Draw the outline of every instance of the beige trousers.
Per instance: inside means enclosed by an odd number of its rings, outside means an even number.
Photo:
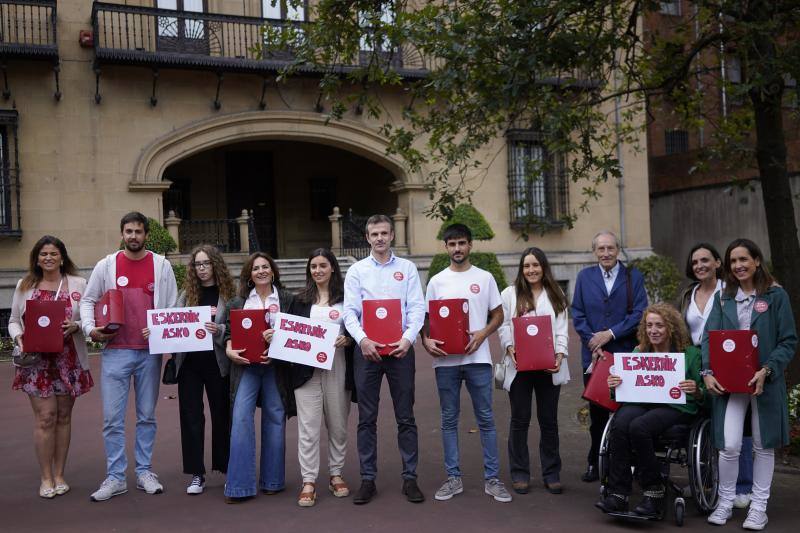
[[[321,426],[324,418],[328,436],[328,459],[330,476],[341,475],[345,461],[347,437],[347,424],[350,408],[350,392],[345,390],[345,382],[346,362],[343,348],[338,348],[335,354],[332,369],[328,371],[317,368],[309,381],[294,391],[297,406],[298,428],[298,455],[303,482],[315,482],[319,473]]]

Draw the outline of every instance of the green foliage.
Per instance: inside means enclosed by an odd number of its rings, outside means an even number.
[[[187,266],[181,263],[173,262],[172,265],[173,272],[175,276],[178,289],[180,290],[183,286],[187,271]]]
[[[678,287],[681,281],[681,276],[674,262],[668,257],[655,254],[644,258],[631,261],[630,266],[636,267],[644,275],[645,286],[650,303],[665,302],[673,302],[677,296]]]
[[[495,253],[472,252],[469,259],[472,265],[479,267],[491,273],[495,279],[499,290],[501,291],[508,286],[501,266]],[[445,253],[440,254],[436,254],[432,259],[428,274],[428,279],[448,267],[450,263],[449,256]]]
[[[476,208],[469,204],[460,204],[453,210],[451,215],[442,224],[437,235],[437,240],[442,240],[443,232],[449,225],[457,223],[464,224],[471,230],[473,239],[481,241],[486,240],[491,240],[495,235],[488,222],[485,218]]]

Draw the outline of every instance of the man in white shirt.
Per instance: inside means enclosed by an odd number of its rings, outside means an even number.
[[[453,299],[466,299],[468,306],[470,340],[463,354],[447,354],[441,348],[443,341],[423,334],[423,344],[433,359],[442,413],[442,432],[445,466],[448,478],[435,495],[435,500],[448,500],[463,491],[459,461],[458,432],[461,385],[463,380],[469,393],[480,432],[484,463],[485,493],[502,502],[509,502],[513,499],[498,478],[499,468],[497,437],[492,408],[492,388],[493,378],[491,354],[486,340],[503,322],[502,300],[494,277],[488,272],[470,264],[469,256],[472,245],[471,231],[464,224],[451,224],[443,233],[445,248],[450,258],[449,267],[431,278],[427,285],[426,301]]]
[[[366,505],[376,493],[375,479],[377,474],[377,421],[381,384],[385,374],[389,385],[398,429],[398,440],[403,466],[403,493],[411,503],[424,502],[424,496],[417,485],[418,441],[417,428],[413,411],[414,397],[415,363],[413,345],[424,322],[425,304],[417,269],[414,263],[394,255],[390,246],[395,236],[391,219],[384,215],[372,215],[366,223],[366,238],[371,247],[371,255],[351,266],[346,275],[343,318],[345,326],[355,341],[354,370],[359,412],[357,444],[361,468],[362,483],[352,502]],[[388,344],[392,349],[388,356],[381,356],[377,350],[386,346],[367,337],[362,324],[362,301],[367,300],[396,299],[400,300],[403,335],[395,342]]]

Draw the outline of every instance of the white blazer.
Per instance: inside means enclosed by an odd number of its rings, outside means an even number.
[[[21,291],[20,286],[22,280],[19,280],[13,295],[11,313],[8,327],[9,335],[13,339],[24,333],[24,324],[22,319],[26,306],[26,302],[32,297],[33,289]],[[67,287],[62,287],[62,291],[68,291],[72,308],[72,320],[80,325],[81,321],[80,310],[80,300],[86,286],[86,279],[69,275],[65,277]],[[81,367],[85,370],[89,369],[88,351],[84,333],[80,328],[72,335],[77,354]]]
[[[550,315],[551,319],[553,334],[554,349],[555,353],[563,353],[565,358],[568,356],[568,315],[566,309],[556,315],[545,289],[543,290],[536,301],[536,316]],[[499,330],[500,341],[503,353],[507,354],[507,348],[514,345],[514,335],[512,318],[517,316],[516,309],[517,301],[515,287],[511,285],[502,291],[501,296],[504,314],[504,320]],[[507,365],[503,389],[509,390],[517,371],[509,357],[504,354],[504,361]],[[553,377],[553,384],[558,385],[567,383],[570,379],[567,361],[562,361],[561,369]]]

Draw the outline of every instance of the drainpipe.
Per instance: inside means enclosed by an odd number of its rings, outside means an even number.
[[[621,126],[621,116],[620,112],[621,104],[621,96],[617,94],[614,100],[614,119],[616,135],[616,154],[620,176],[617,183],[618,191],[619,215],[619,238],[620,250],[626,263],[628,262],[629,258],[625,249],[626,241],[625,187],[625,176],[622,148],[622,141],[620,132]],[[613,89],[615,93],[618,90],[619,78],[618,64],[615,60],[613,80]]]

